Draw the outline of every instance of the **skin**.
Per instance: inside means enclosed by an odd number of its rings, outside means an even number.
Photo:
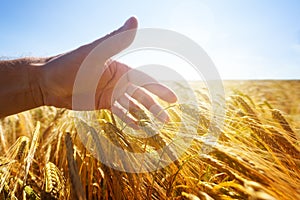
[[[168,121],[168,115],[154,99],[153,94],[165,101],[172,103],[177,102],[177,97],[171,90],[140,71],[134,70],[125,64],[109,59],[114,55],[118,53],[130,45],[134,38],[138,24],[136,18],[130,17],[121,28],[91,43],[82,46],[72,51],[52,57],[46,58],[24,58],[16,60],[0,61],[0,118],[44,105],[77,110],[109,109],[115,114],[132,127],[138,129],[137,119],[128,113],[135,112],[140,109],[139,103],[148,109],[162,121]],[[96,88],[95,99],[95,105],[89,106],[76,107],[72,106],[72,98],[78,95],[86,95],[90,92],[87,87],[79,94],[74,93],[73,88],[78,70],[85,59],[91,52],[96,47],[103,44],[105,50],[97,51],[96,59],[92,59],[88,64],[91,70],[102,71]],[[111,37],[130,30],[128,34],[118,38],[116,42],[104,42]],[[141,76],[145,80],[145,84],[136,84],[141,82]],[[81,80],[88,82],[91,77],[85,76],[86,80]]]

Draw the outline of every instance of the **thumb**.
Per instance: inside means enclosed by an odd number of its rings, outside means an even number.
[[[100,50],[102,58],[107,59],[111,57],[120,52],[126,48],[131,44],[135,37],[138,24],[138,22],[136,18],[135,17],[131,17],[125,22],[123,26],[107,35],[93,42],[88,46],[92,49],[89,50],[91,50],[98,46],[99,48],[101,48],[96,51]]]

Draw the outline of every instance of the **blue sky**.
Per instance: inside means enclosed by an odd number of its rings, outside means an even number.
[[[93,40],[110,32],[119,26],[129,17],[133,15],[138,16],[140,28],[150,27],[170,29],[186,35],[201,45],[214,61],[223,79],[300,79],[300,1],[294,0],[190,0],[184,1],[180,0],[118,1],[114,0],[110,1],[89,0],[85,1],[67,0],[63,1],[57,0],[48,1],[32,0],[24,1],[2,0],[0,8],[0,58],[11,58],[25,56],[44,56],[53,55],[70,50]]]

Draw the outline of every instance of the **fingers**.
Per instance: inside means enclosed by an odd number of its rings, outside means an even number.
[[[156,117],[157,117],[160,121],[165,122],[169,120],[169,117],[167,113],[159,104],[159,103],[154,100],[152,96],[143,89],[139,87],[132,85],[128,85],[127,92],[129,96],[130,96],[140,103],[146,108]],[[141,108],[136,108],[139,109]]]
[[[135,85],[140,86],[144,88],[150,92],[157,96],[161,99],[165,101],[170,103],[174,103],[177,101],[177,97],[175,93],[170,89],[166,86],[160,83],[150,76],[138,70],[134,69],[132,69],[127,76],[130,82]]]
[[[161,99],[170,103],[175,103],[177,101],[177,97],[175,93],[172,90],[165,86],[161,84],[157,83],[150,83],[152,84],[147,84],[142,87],[146,89],[157,96]]]
[[[118,99],[118,103],[124,108],[129,111],[131,115],[135,117],[136,119],[140,119],[140,118],[137,114],[139,110],[142,110],[142,108],[136,103],[131,99],[133,98],[131,98],[125,94],[123,95]]]
[[[129,126],[136,130],[140,129],[139,128],[137,124],[137,120],[135,119],[130,115],[129,114],[127,110],[122,107],[122,106],[117,103],[115,103],[112,107],[111,109],[114,114],[116,115],[124,122]]]
[[[166,86],[165,86],[146,74],[136,69],[132,69],[126,65],[117,61],[108,60],[106,63],[108,68],[108,71],[111,72],[109,77],[105,84],[100,84],[108,88],[113,88],[113,93],[109,97],[113,102],[117,102],[120,106],[113,106],[112,111],[130,126],[132,127],[136,125],[137,120],[144,119],[138,115],[145,108],[149,110],[156,118],[163,122],[169,121],[169,117],[167,113],[153,97],[150,93],[154,94],[161,99],[167,102],[173,103],[177,101],[177,98],[174,92]]]

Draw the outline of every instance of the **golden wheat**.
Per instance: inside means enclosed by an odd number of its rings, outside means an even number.
[[[278,123],[283,129],[289,133],[289,136],[296,140],[297,138],[294,132],[287,121],[286,120],[279,110],[275,109],[272,109],[272,116],[274,120],[278,122]]]
[[[56,166],[56,165],[50,162],[48,162],[45,166],[45,171],[44,169],[45,175],[45,196],[48,195],[52,198],[57,199],[63,199],[65,195],[65,182],[63,176],[60,171]]]
[[[131,115],[137,119],[142,130],[136,131],[126,126],[108,110],[82,113],[78,118],[71,111],[49,107],[42,107],[0,120],[1,151],[0,158],[0,199],[149,199],[287,199],[300,199],[300,184],[299,107],[300,87],[297,81],[282,82],[262,81],[241,82],[227,82],[227,86],[226,113],[223,127],[217,126],[211,112],[211,104],[207,89],[197,88],[198,102],[171,105],[161,102],[170,116],[170,122],[160,125],[150,112],[142,110],[130,110]],[[112,150],[112,144],[126,151],[141,154],[151,152],[153,156],[141,161],[128,154],[120,154]],[[121,171],[129,168],[133,172],[139,168],[157,170],[147,173],[128,173]],[[206,140],[209,135],[221,134],[216,144]],[[176,151],[184,148],[186,142],[191,142],[190,147],[185,150],[178,160]],[[173,141],[177,134],[184,136],[178,143]],[[165,161],[176,160],[163,168],[159,168]],[[185,90],[180,83],[175,86],[182,90]],[[105,164],[111,164],[120,170],[109,167]],[[292,91],[287,93],[287,87]],[[157,150],[161,154],[154,154]],[[114,163],[107,163],[112,159]]]
[[[82,185],[78,173],[78,168],[77,164],[74,159],[74,154],[73,145],[71,137],[69,133],[66,133],[65,138],[65,140],[67,152],[68,165],[71,183],[73,190],[75,196],[76,194],[76,199],[82,200],[86,199],[85,198]]]

